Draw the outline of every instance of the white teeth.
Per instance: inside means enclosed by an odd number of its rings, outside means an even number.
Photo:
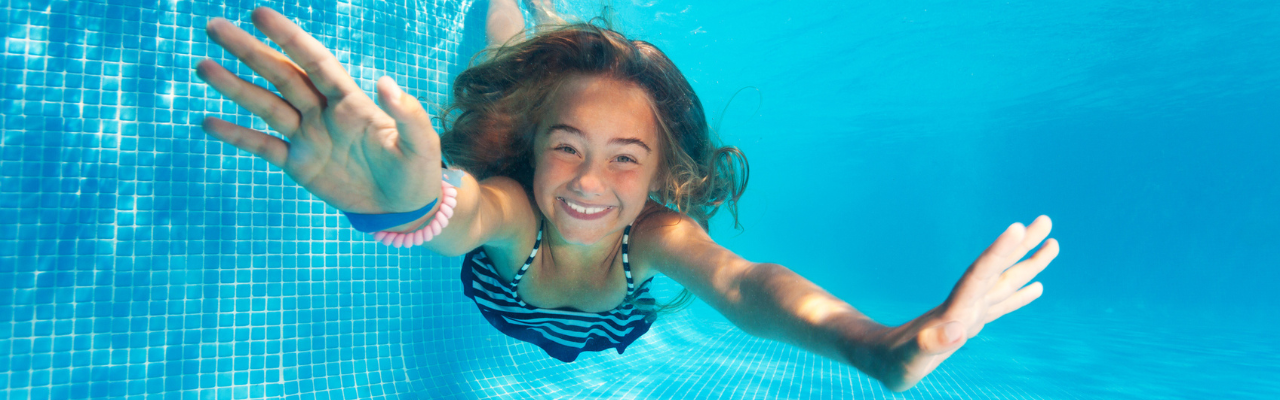
[[[572,209],[581,213],[586,214],[593,214],[601,212],[607,209],[609,207],[589,208],[580,206],[565,199],[565,203]]]

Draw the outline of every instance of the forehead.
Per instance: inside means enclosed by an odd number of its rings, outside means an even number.
[[[648,94],[636,84],[607,77],[593,76],[578,76],[569,79],[557,97],[557,101],[550,114],[543,122],[543,130],[554,124],[566,124],[576,128],[589,138],[599,138],[630,137],[639,139],[656,146],[658,135],[658,126]]]

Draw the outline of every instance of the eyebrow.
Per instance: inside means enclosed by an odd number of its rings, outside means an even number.
[[[632,144],[640,146],[648,153],[652,153],[650,147],[643,141],[637,138],[614,138],[609,140],[609,144],[618,143],[625,145],[628,144]],[[555,124],[549,128],[548,133],[553,132],[558,130],[579,136],[585,137],[585,134],[576,128],[565,124]]]

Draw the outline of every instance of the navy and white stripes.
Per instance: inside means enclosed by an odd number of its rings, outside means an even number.
[[[519,298],[517,289],[520,281],[533,261],[540,247],[543,232],[541,223],[533,249],[521,268],[512,280],[510,284],[511,288],[510,292],[513,294],[513,298],[518,302],[521,307],[527,305]],[[490,268],[495,271],[496,271],[496,268]]]
[[[622,247],[623,264],[628,286],[628,293],[622,304],[610,311],[596,313],[579,311],[571,308],[547,309],[532,307],[519,298],[518,285],[536,255],[542,240],[542,226],[529,257],[508,285],[503,283],[491,261],[481,247],[467,254],[462,263],[462,278],[465,295],[473,299],[483,315],[493,326],[507,335],[540,346],[551,356],[564,362],[573,362],[581,352],[615,348],[620,355],[627,346],[648,331],[655,318],[655,301],[649,289],[652,277],[636,288],[633,282],[629,264],[628,249],[630,226],[624,231]]]

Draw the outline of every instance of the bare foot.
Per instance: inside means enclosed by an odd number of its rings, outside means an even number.
[[[513,0],[490,0],[486,24],[486,36],[489,48],[498,48],[509,42],[515,42],[524,39],[525,22],[519,8]]]
[[[566,21],[556,13],[555,6],[552,0],[523,0],[524,6],[534,14],[535,20],[537,26],[552,25],[565,25]]]

